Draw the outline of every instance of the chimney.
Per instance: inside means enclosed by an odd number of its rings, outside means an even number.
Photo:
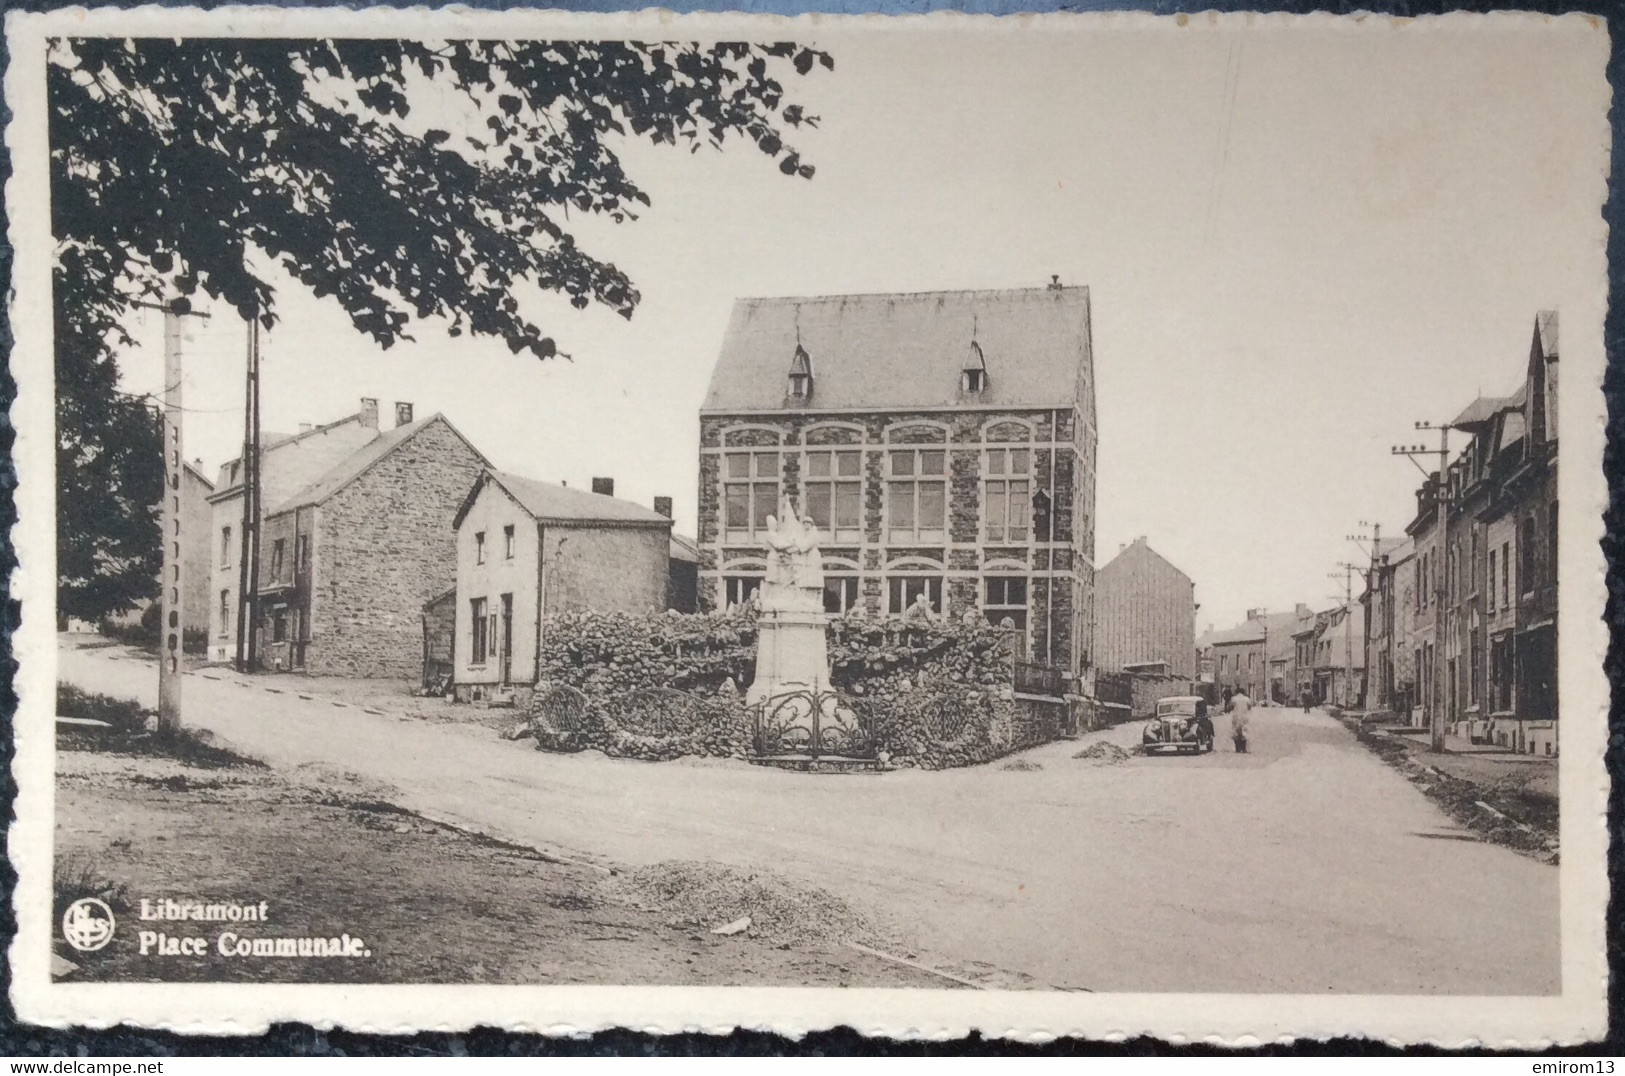
[[[377,398],[361,398],[361,406],[359,416],[362,426],[376,430],[379,426],[378,403]]]
[[[1060,282],[1059,275],[1057,274],[1052,274],[1051,281],[1047,288],[1050,290],[1062,290],[1063,286]]]
[[[657,496],[653,498],[653,509],[656,513],[669,519],[673,518],[673,499],[668,496]]]
[[[594,494],[598,494],[606,496],[614,496],[614,479],[611,477],[598,477],[596,476],[591,479],[591,490]]]
[[[409,402],[395,402],[395,423],[396,427],[407,425],[413,422],[413,404]]]

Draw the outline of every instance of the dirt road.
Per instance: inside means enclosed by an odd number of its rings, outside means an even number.
[[[326,765],[393,786],[396,803],[509,839],[630,866],[681,857],[768,866],[805,876],[875,915],[913,930],[921,952],[946,963],[987,962],[1055,986],[1120,991],[1540,994],[1559,990],[1558,870],[1470,838],[1325,714],[1276,709],[1257,711],[1249,756],[1222,750],[1200,758],[1135,758],[1116,766],[1074,759],[1079,743],[1053,743],[1021,755],[1040,769],[1006,770],[1000,764],[940,774],[906,770],[880,775],[803,775],[716,761],[655,764],[535,752],[527,742],[502,742],[490,729],[379,716],[299,695],[299,679],[262,677],[245,686],[230,673],[187,677],[188,721],[274,766]],[[59,676],[91,690],[155,701],[155,672],[123,651],[63,648]],[[1101,735],[1131,745],[1138,730],[1128,727]]]

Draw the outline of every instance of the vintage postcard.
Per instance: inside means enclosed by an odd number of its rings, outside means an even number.
[[[883,1036],[1138,1036],[1237,1044],[1334,1035],[1492,1047],[1586,1041],[1604,1033],[1603,343],[1609,39],[1589,16],[759,16],[253,8],[60,11],[7,18],[14,401],[19,601],[13,1001],[25,1022],[252,1032],[278,1020],[386,1031],[490,1025],[538,1031],[853,1028]]]

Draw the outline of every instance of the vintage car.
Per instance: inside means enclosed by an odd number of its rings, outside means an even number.
[[[1148,754],[1165,750],[1179,752],[1199,753],[1213,750],[1213,734],[1211,725],[1200,722],[1197,717],[1199,696],[1171,696],[1157,701],[1155,714],[1146,722],[1142,735],[1141,751]]]

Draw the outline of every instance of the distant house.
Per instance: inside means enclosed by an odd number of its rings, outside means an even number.
[[[211,530],[212,514],[211,499],[215,491],[214,483],[202,473],[200,461],[183,463],[180,490],[180,544],[182,573],[181,620],[185,633],[205,633],[209,630],[211,613],[210,596],[213,582]],[[157,617],[157,613],[147,614],[152,602],[143,598],[129,610],[106,618],[109,623],[132,627],[148,616]],[[63,617],[61,630],[88,632],[96,630],[94,624]]]
[[[1196,675],[1194,586],[1190,578],[1151,548],[1144,537],[1138,537],[1095,573],[1095,637],[1097,668],[1104,672],[1128,671],[1160,662],[1168,675],[1192,678]]]
[[[1089,291],[1058,285],[1026,289],[737,300],[701,411],[698,503],[699,605],[706,610],[748,601],[765,574],[765,523],[787,496],[821,531],[827,612],[896,615],[921,602],[940,615],[957,618],[971,611],[1017,627],[1025,657],[1090,690],[1093,668],[1096,419]]]
[[[668,515],[603,493],[593,493],[486,469],[470,484],[451,523],[455,536],[456,591],[452,651],[453,676],[460,699],[503,686],[535,684],[540,666],[541,622],[548,616],[574,609],[652,613],[667,609],[673,524]]]

